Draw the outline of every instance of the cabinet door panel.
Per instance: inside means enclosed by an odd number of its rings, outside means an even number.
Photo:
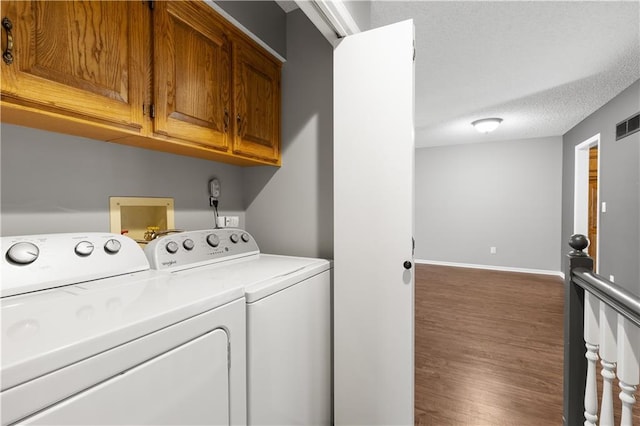
[[[236,45],[234,67],[236,111],[236,135],[233,148],[234,153],[255,157],[275,162],[279,160],[280,132],[280,66],[262,55],[239,40]]]
[[[14,63],[10,65],[2,63],[2,92],[4,100],[36,106],[40,108],[72,115],[86,116],[113,124],[140,129],[143,121],[142,110],[145,80],[144,65],[140,59],[143,51],[143,33],[139,28],[147,20],[145,6],[139,2],[79,1],[55,1],[3,2],[3,15],[12,20],[14,27]]]
[[[156,105],[155,132],[192,141],[218,149],[226,150],[228,145],[227,136],[230,125],[230,66],[229,41],[218,23],[207,10],[208,6],[182,2],[159,2],[155,13],[155,58],[154,67],[156,86]]]

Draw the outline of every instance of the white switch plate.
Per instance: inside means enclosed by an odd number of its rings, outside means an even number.
[[[610,275],[609,278],[609,279],[611,282],[615,282],[615,278],[614,275]]]
[[[607,209],[606,204],[606,202],[602,202],[601,212],[604,213],[606,213]]]
[[[238,227],[239,225],[239,217],[237,216],[227,216],[226,219],[226,227]]]
[[[490,254],[496,254],[497,252],[497,248],[492,246],[491,248],[490,246]]]

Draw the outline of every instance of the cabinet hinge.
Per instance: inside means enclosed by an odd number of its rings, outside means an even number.
[[[155,106],[156,105],[152,104],[150,106],[150,118],[155,118]]]
[[[154,8],[154,0],[148,0],[147,2],[150,10],[153,10]]]

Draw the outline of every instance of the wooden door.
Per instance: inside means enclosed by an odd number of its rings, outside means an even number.
[[[145,76],[143,56],[144,28],[149,19],[148,7],[141,2],[99,1],[2,1],[2,15],[12,21],[13,53],[14,59],[11,65],[2,60],[2,97],[3,101],[55,112],[139,131],[143,122],[142,106],[145,87]],[[2,49],[7,49],[7,34],[2,34]]]
[[[228,135],[231,130],[230,77],[230,44],[219,19],[205,3],[160,1],[155,3],[154,16],[154,57],[155,107],[154,132],[186,140],[224,151],[228,149]]]
[[[345,37],[334,49],[334,407],[336,424],[397,425],[413,425],[414,407],[414,315],[414,274],[412,244],[414,220],[414,103],[413,21],[404,22]]]
[[[594,259],[594,265],[597,265],[596,261],[597,251],[597,235],[598,213],[598,147],[595,146],[589,149],[589,186],[588,201],[589,205],[588,210],[588,238],[590,242],[588,249],[588,254]]]
[[[233,153],[279,163],[280,139],[280,64],[253,48],[240,38],[234,41],[234,68],[235,118],[236,124],[233,148]]]

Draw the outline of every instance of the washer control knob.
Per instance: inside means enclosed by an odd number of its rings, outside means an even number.
[[[166,244],[166,249],[169,253],[173,254],[177,252],[179,248],[179,246],[175,241],[171,241]]]
[[[191,239],[186,239],[183,243],[183,247],[187,250],[189,251],[193,249],[194,247],[194,241]]]
[[[219,239],[217,235],[215,234],[209,234],[206,238],[207,243],[212,247],[216,248],[219,244]]]
[[[247,233],[242,233],[241,237],[242,241],[246,243],[249,242],[250,238],[249,234]]]
[[[87,241],[81,241],[76,245],[74,250],[77,255],[83,257],[85,257],[91,255],[94,249],[94,245],[91,242]]]
[[[231,242],[235,244],[236,243],[238,243],[239,239],[238,235],[234,233],[235,234],[231,234],[230,238]]]
[[[104,248],[105,252],[109,254],[115,254],[119,252],[121,248],[121,244],[118,240],[114,239],[110,239],[105,243]]]
[[[25,265],[29,264],[33,262],[38,258],[39,254],[39,248],[35,244],[27,242],[20,242],[11,246],[7,252],[7,256],[9,260],[13,262],[18,264]]]

